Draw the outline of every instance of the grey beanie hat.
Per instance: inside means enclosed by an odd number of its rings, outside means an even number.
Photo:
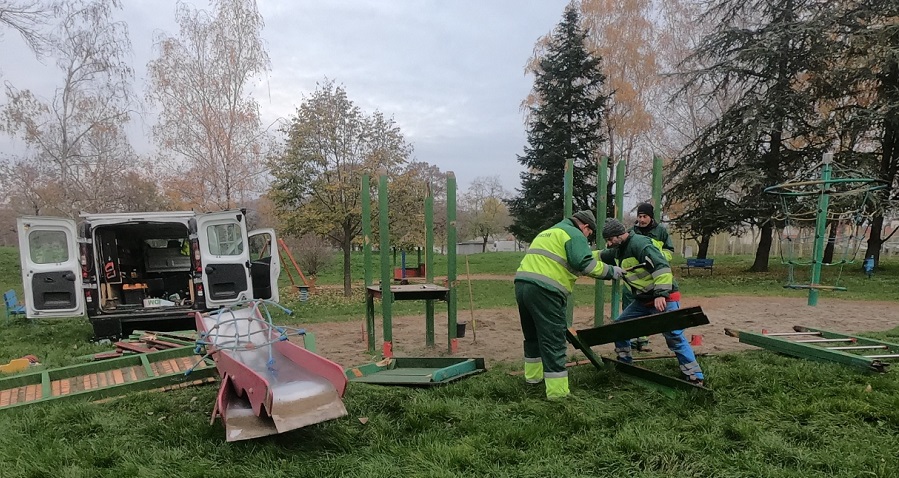
[[[582,223],[588,226],[592,231],[596,231],[596,220],[594,215],[591,211],[587,210],[582,210],[573,214],[572,218],[573,217]]]
[[[622,223],[616,219],[612,218],[607,219],[602,232],[603,239],[608,239],[626,233],[626,229]]]

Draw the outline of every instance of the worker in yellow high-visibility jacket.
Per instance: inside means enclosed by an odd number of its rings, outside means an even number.
[[[535,384],[545,381],[546,397],[551,398],[563,398],[569,395],[568,373],[565,366],[567,349],[566,334],[567,325],[566,316],[567,301],[578,275],[585,275],[598,279],[616,279],[622,277],[623,271],[620,267],[602,263],[595,258],[587,239],[596,229],[596,218],[591,211],[579,211],[572,216],[541,232],[533,239],[515,275],[515,291],[524,338],[525,378],[527,383]]]

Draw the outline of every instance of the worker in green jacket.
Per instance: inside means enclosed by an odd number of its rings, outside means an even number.
[[[674,248],[672,241],[667,229],[656,221],[654,215],[654,205],[644,202],[637,205],[637,220],[629,232],[649,237],[653,242],[661,251],[670,264],[670,262],[673,256]]]
[[[524,341],[524,367],[526,383],[537,384],[545,380],[546,397],[553,399],[569,396],[568,374],[565,366],[567,349],[566,334],[567,326],[566,313],[567,301],[578,275],[585,275],[598,279],[616,279],[622,276],[623,270],[617,266],[604,264],[595,258],[587,240],[590,235],[596,232],[596,217],[589,211],[579,211],[571,217],[541,232],[533,239],[516,273],[514,283]]]
[[[598,256],[604,263],[617,265],[625,269],[634,268],[622,276],[634,295],[634,299],[615,320],[619,321],[637,318],[657,313],[679,309],[680,294],[669,263],[663,254],[650,238],[643,236],[630,234],[621,222],[615,219],[608,219],[602,232],[607,248],[598,252]],[[669,348],[676,356],[685,380],[702,386],[705,376],[697,362],[691,346],[680,329],[662,333]],[[631,353],[631,344],[629,340],[615,341],[615,350],[620,361],[630,364],[633,360]],[[643,267],[634,267],[643,264]]]
[[[633,235],[640,235],[649,237],[656,246],[670,263],[673,256],[674,247],[669,234],[667,228],[655,221],[654,210],[654,206],[646,201],[637,205],[637,219],[635,223],[631,228],[629,232]],[[631,347],[639,351],[652,351],[649,347],[649,340],[646,336],[631,340]],[[633,299],[630,289],[625,287],[622,296],[622,309],[626,308]]]

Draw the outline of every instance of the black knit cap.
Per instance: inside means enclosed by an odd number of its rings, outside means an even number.
[[[607,219],[602,232],[603,239],[607,239],[621,235],[626,233],[626,229],[622,223],[616,219],[612,218]]]
[[[596,220],[594,215],[591,211],[587,210],[582,210],[573,214],[572,218],[573,217],[582,223],[588,226],[592,231],[596,232]]]
[[[652,204],[644,202],[637,205],[637,215],[645,214],[650,217],[654,217],[654,208]]]

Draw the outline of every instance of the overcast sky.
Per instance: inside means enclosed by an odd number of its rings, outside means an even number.
[[[526,142],[520,104],[530,90],[534,79],[523,72],[537,39],[548,32],[560,21],[567,1],[559,0],[257,0],[266,25],[263,33],[273,70],[253,89],[266,125],[291,116],[303,99],[314,91],[317,83],[327,77],[344,86],[351,100],[368,113],[378,110],[397,122],[414,149],[415,158],[455,172],[462,193],[475,177],[498,175],[510,193],[519,186],[520,166],[516,159]],[[176,34],[174,0],[125,0],[121,17],[127,22],[133,49],[137,91],[143,96],[147,62],[153,57],[152,40],[155,30]],[[0,40],[0,73],[4,82],[50,96],[58,72],[36,61],[15,33],[6,30]],[[148,152],[150,124],[135,125],[133,141],[139,152]],[[0,152],[20,150],[21,142],[1,137]],[[206,0],[189,1],[201,8],[209,8]]]

